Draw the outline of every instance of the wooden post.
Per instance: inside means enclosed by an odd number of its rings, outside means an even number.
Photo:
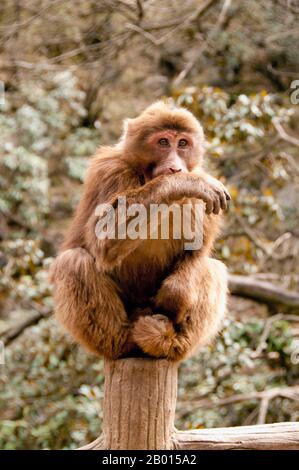
[[[174,431],[174,420],[177,390],[177,364],[164,360],[137,358],[130,358],[114,361],[105,361],[104,411],[102,436],[97,440],[81,449],[109,449],[113,450],[138,449],[172,449],[174,444],[172,438]]]
[[[128,358],[115,361],[105,361],[105,372],[103,432],[101,436],[90,444],[80,448],[80,450],[164,450],[168,449],[193,450],[253,449],[258,450],[288,449],[299,450],[299,423],[280,423],[265,425],[185,431],[175,431],[174,422],[177,388],[177,364],[168,361],[143,358]]]

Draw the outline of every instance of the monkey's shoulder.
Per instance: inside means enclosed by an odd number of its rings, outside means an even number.
[[[134,187],[138,187],[140,183],[136,174],[132,170],[132,169],[126,160],[122,158],[122,153],[119,148],[110,146],[108,146],[99,148],[95,155],[91,158],[88,168],[85,183],[88,188],[94,185],[109,189],[109,188],[114,187],[116,191]]]
[[[110,174],[114,172],[122,170],[126,170],[128,167],[127,163],[121,158],[121,151],[115,147],[111,146],[104,146],[99,148],[91,159],[89,163],[88,172],[91,173],[101,173]]]

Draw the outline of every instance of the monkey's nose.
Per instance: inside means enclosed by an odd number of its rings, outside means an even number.
[[[153,176],[154,178],[158,176],[174,174],[178,172],[182,171],[182,169],[177,167],[167,167],[169,166],[165,167],[159,168],[161,167],[156,168],[154,172],[153,171]]]

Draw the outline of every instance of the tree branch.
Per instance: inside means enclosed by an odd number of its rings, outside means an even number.
[[[278,133],[278,134],[281,139],[286,141],[298,147],[299,147],[299,139],[295,138],[296,137],[291,136],[286,132],[281,124],[278,119],[273,119],[273,124]]]
[[[20,322],[16,325],[6,330],[0,334],[0,339],[2,343],[6,346],[7,345],[22,334],[27,328],[37,324],[40,320],[49,316],[51,312],[50,308],[40,306],[34,302],[31,306],[36,310],[29,315],[27,315],[24,321]]]
[[[181,450],[274,450],[299,450],[299,423],[291,423],[281,423],[225,428],[220,428],[186,431],[180,431],[176,433],[177,447]]]
[[[299,309],[299,293],[283,289],[272,283],[264,281],[258,281],[250,276],[234,275],[229,275],[229,287],[231,294],[256,300],[268,304],[277,304],[287,309]]]
[[[283,387],[277,387],[258,392],[257,391],[253,392],[236,394],[231,396],[220,399],[214,400],[204,398],[199,400],[193,400],[191,404],[193,408],[210,408],[226,406],[246,401],[261,400],[265,399],[270,400],[277,397],[281,397],[290,399],[295,400],[299,400],[299,385],[293,385],[295,386]]]

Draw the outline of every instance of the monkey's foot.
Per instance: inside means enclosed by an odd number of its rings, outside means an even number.
[[[172,322],[165,316],[160,314],[156,314],[151,316],[145,316],[139,317],[132,327],[132,336],[135,342],[142,350],[142,351],[151,356],[159,358],[163,358],[167,357],[171,348],[176,335]]]

